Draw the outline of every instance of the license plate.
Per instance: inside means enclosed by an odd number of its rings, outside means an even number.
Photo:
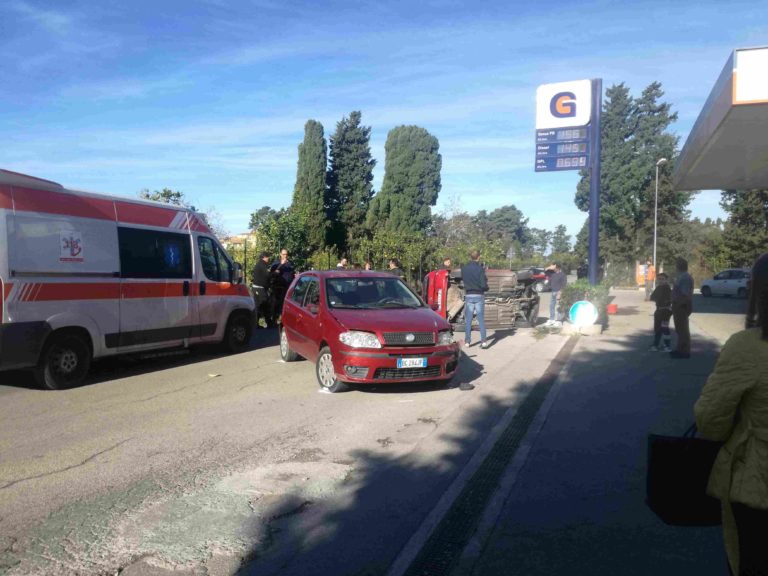
[[[399,358],[397,361],[397,368],[427,368],[427,358]]]

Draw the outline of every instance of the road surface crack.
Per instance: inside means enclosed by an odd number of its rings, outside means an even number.
[[[60,469],[14,480],[4,485],[0,486],[0,490],[6,489],[20,483],[31,480],[41,478],[68,471],[85,465],[99,456],[115,449],[134,438],[129,438],[124,440],[123,440],[112,446],[93,454],[77,464],[74,464]]]

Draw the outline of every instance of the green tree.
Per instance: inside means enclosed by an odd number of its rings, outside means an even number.
[[[671,180],[677,137],[666,131],[677,117],[669,104],[659,101],[663,96],[660,83],[654,82],[647,87],[637,99],[631,96],[629,90],[623,83],[608,88],[603,106],[601,133],[602,139],[600,201],[600,250],[607,267],[617,277],[617,270],[623,270],[628,281],[634,270],[634,261],[652,254],[656,162],[663,157],[670,161],[660,167],[659,194],[659,245],[667,259],[680,254],[682,236],[688,216],[687,207],[692,194],[673,191]],[[575,198],[577,207],[586,212],[589,208],[590,173],[583,170]]]
[[[361,240],[365,235],[365,219],[374,193],[372,184],[373,178],[373,169],[376,163],[370,153],[370,139],[371,127],[361,126],[361,112],[355,111],[337,123],[335,132],[330,141],[330,166],[327,176],[327,194],[325,203],[330,219],[333,223],[329,240],[342,253],[357,249]]]
[[[289,209],[279,210],[274,216],[264,220],[257,231],[258,238],[257,242],[259,249],[277,255],[282,248],[286,248],[290,255],[290,259],[298,269],[304,268],[307,264],[311,252],[307,239],[307,230],[299,214]]]
[[[751,266],[756,258],[768,250],[768,190],[759,190],[737,191],[722,191],[721,205],[728,215],[723,232],[723,239],[729,265],[746,267]]]
[[[266,220],[274,218],[277,214],[275,210],[268,206],[263,206],[263,207],[251,213],[249,223],[249,230],[258,230]]]
[[[375,196],[371,204],[367,219],[368,226],[372,231],[382,227],[387,230],[405,233],[429,230],[432,222],[431,207],[435,205],[441,186],[440,172],[442,163],[438,140],[425,129],[417,126],[399,126],[389,132],[385,146],[385,172],[380,192]]]
[[[308,120],[305,125],[304,141],[298,146],[298,158],[296,182],[294,188],[291,210],[306,228],[306,234],[309,250],[313,251],[320,250],[324,247],[329,224],[325,208],[326,186],[327,151],[326,143],[322,124],[314,120]]]
[[[552,233],[551,240],[552,253],[563,254],[571,251],[571,236],[567,234],[567,230],[564,225],[559,224]]]

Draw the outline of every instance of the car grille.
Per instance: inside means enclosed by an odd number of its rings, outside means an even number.
[[[414,346],[433,345],[435,342],[435,334],[432,332],[384,332],[383,334],[385,345],[392,346]],[[408,342],[405,337],[409,334],[413,334],[414,338],[413,342]]]
[[[387,379],[393,380],[400,379],[413,379],[437,377],[440,375],[440,365],[436,366],[429,366],[425,368],[406,368],[402,369],[392,368],[377,368],[374,374],[374,379],[378,379],[382,380]]]

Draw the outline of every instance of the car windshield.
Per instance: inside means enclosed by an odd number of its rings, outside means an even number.
[[[328,308],[379,309],[406,308],[419,308],[424,305],[415,294],[399,279],[395,277],[389,278],[378,277],[374,278],[326,278],[326,293]]]

